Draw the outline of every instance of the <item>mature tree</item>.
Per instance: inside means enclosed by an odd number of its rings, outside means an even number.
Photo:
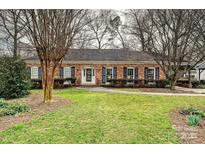
[[[160,65],[170,83],[170,88],[174,90],[176,82],[181,76],[183,74],[192,68],[198,63],[204,59],[204,53],[202,50],[202,48],[204,52],[204,42],[199,50],[199,44],[198,42],[201,34],[196,32],[198,30],[197,26],[201,21],[200,14],[198,10],[130,10],[129,13],[131,34],[137,38],[141,44],[142,51],[152,55],[157,63]]]
[[[115,42],[120,42],[120,45],[117,45],[122,47],[120,48],[129,48],[129,44],[127,39],[125,38],[127,38],[126,31],[126,26],[124,25],[123,24],[121,17],[123,17],[117,14],[113,14],[110,18],[109,25],[109,29],[112,35],[112,38],[115,39]]]
[[[86,17],[87,22],[88,20],[87,31],[87,35],[89,35],[89,41],[91,46],[89,47],[93,48],[102,49],[109,48],[110,44],[111,45],[113,38],[112,39],[110,34],[109,27],[109,18],[112,12],[112,10],[90,10],[89,14]]]
[[[22,15],[22,11],[24,10],[10,9],[6,10],[6,9],[4,10],[0,10],[0,13],[1,25],[3,28],[3,32],[5,32],[6,36],[7,43],[11,44],[11,49],[13,53],[14,58],[15,57],[19,54],[17,52],[18,50],[18,42],[21,38],[25,36],[25,27],[27,23],[26,22],[22,23],[21,21]]]
[[[28,35],[31,41],[36,49],[40,62],[42,69],[43,75],[42,79],[43,83],[44,97],[44,102],[50,102],[52,99],[52,93],[54,81],[54,76],[56,68],[60,65],[66,53],[69,52],[70,47],[72,46],[76,36],[86,24],[84,20],[87,10],[48,10],[25,10],[24,12],[25,18],[28,23],[27,27],[28,29],[29,35]]]

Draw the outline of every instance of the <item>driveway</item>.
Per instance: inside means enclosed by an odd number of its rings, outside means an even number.
[[[102,87],[78,87],[78,89],[90,91],[95,92],[105,92],[112,93],[127,94],[134,94],[149,95],[153,95],[168,96],[195,96],[199,97],[197,96],[203,96],[204,98],[205,94],[197,93],[198,94],[180,93],[164,93],[148,92],[132,92],[126,91],[115,89],[108,88]]]
[[[205,95],[205,89],[201,89],[191,88],[187,88],[175,86],[177,87],[174,87],[178,90],[180,90],[188,92],[193,92],[201,94],[204,93]]]

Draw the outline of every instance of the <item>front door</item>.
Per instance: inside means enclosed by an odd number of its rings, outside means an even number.
[[[82,71],[82,78],[81,83],[84,85],[94,85],[95,83],[95,72],[94,68],[90,67],[86,68],[83,68]]]
[[[92,69],[91,68],[87,68],[86,71],[86,82],[92,82]]]
[[[109,83],[110,81],[111,78],[112,80],[113,76],[113,68],[107,68],[106,71],[106,82]]]

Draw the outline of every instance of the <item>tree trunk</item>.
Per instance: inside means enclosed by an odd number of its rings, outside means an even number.
[[[14,37],[14,44],[13,48],[14,46],[13,51],[13,57],[17,57],[18,56],[17,51],[18,46],[17,48],[18,44],[17,46],[17,34],[15,34]]]
[[[173,81],[171,81],[170,84],[170,88],[171,90],[175,90],[175,85]]]
[[[189,86],[188,84],[189,88],[192,88],[191,77],[191,70],[189,70],[188,73],[188,78]]]
[[[50,62],[46,62],[41,64],[42,68],[42,83],[44,94],[44,98],[43,102],[46,103],[50,103],[52,100],[52,94],[54,82],[54,78],[55,70],[56,67],[49,63]]]
[[[14,26],[14,35],[13,38],[14,44],[13,48],[14,46],[13,51],[13,57],[17,57],[18,56],[17,51],[18,45],[17,40],[18,42],[17,33],[17,24],[15,21]]]
[[[175,90],[175,87],[177,80],[174,76],[174,78],[170,79],[170,88],[171,90]]]

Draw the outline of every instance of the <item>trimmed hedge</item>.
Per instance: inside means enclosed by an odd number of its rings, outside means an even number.
[[[60,88],[62,88],[70,86],[75,85],[76,79],[77,78],[56,78],[58,79],[54,79],[54,87],[55,89]],[[42,79],[33,79],[31,80],[32,82],[32,89],[42,89]]]
[[[205,88],[205,80],[202,80],[198,81],[192,81],[192,87],[195,88]]]
[[[189,85],[189,81],[187,80],[177,80],[176,85],[177,86],[183,87],[187,87],[188,89]]]
[[[110,84],[107,84],[109,85],[104,84],[101,86],[112,87],[129,87],[144,88],[165,88],[167,84],[168,86],[168,81],[166,80],[144,80],[128,79],[111,79],[109,80]]]
[[[193,89],[194,88],[205,88],[205,80],[196,81],[198,80],[194,81],[191,81]],[[189,87],[189,81],[187,80],[178,80],[176,84],[178,86],[185,87]]]

